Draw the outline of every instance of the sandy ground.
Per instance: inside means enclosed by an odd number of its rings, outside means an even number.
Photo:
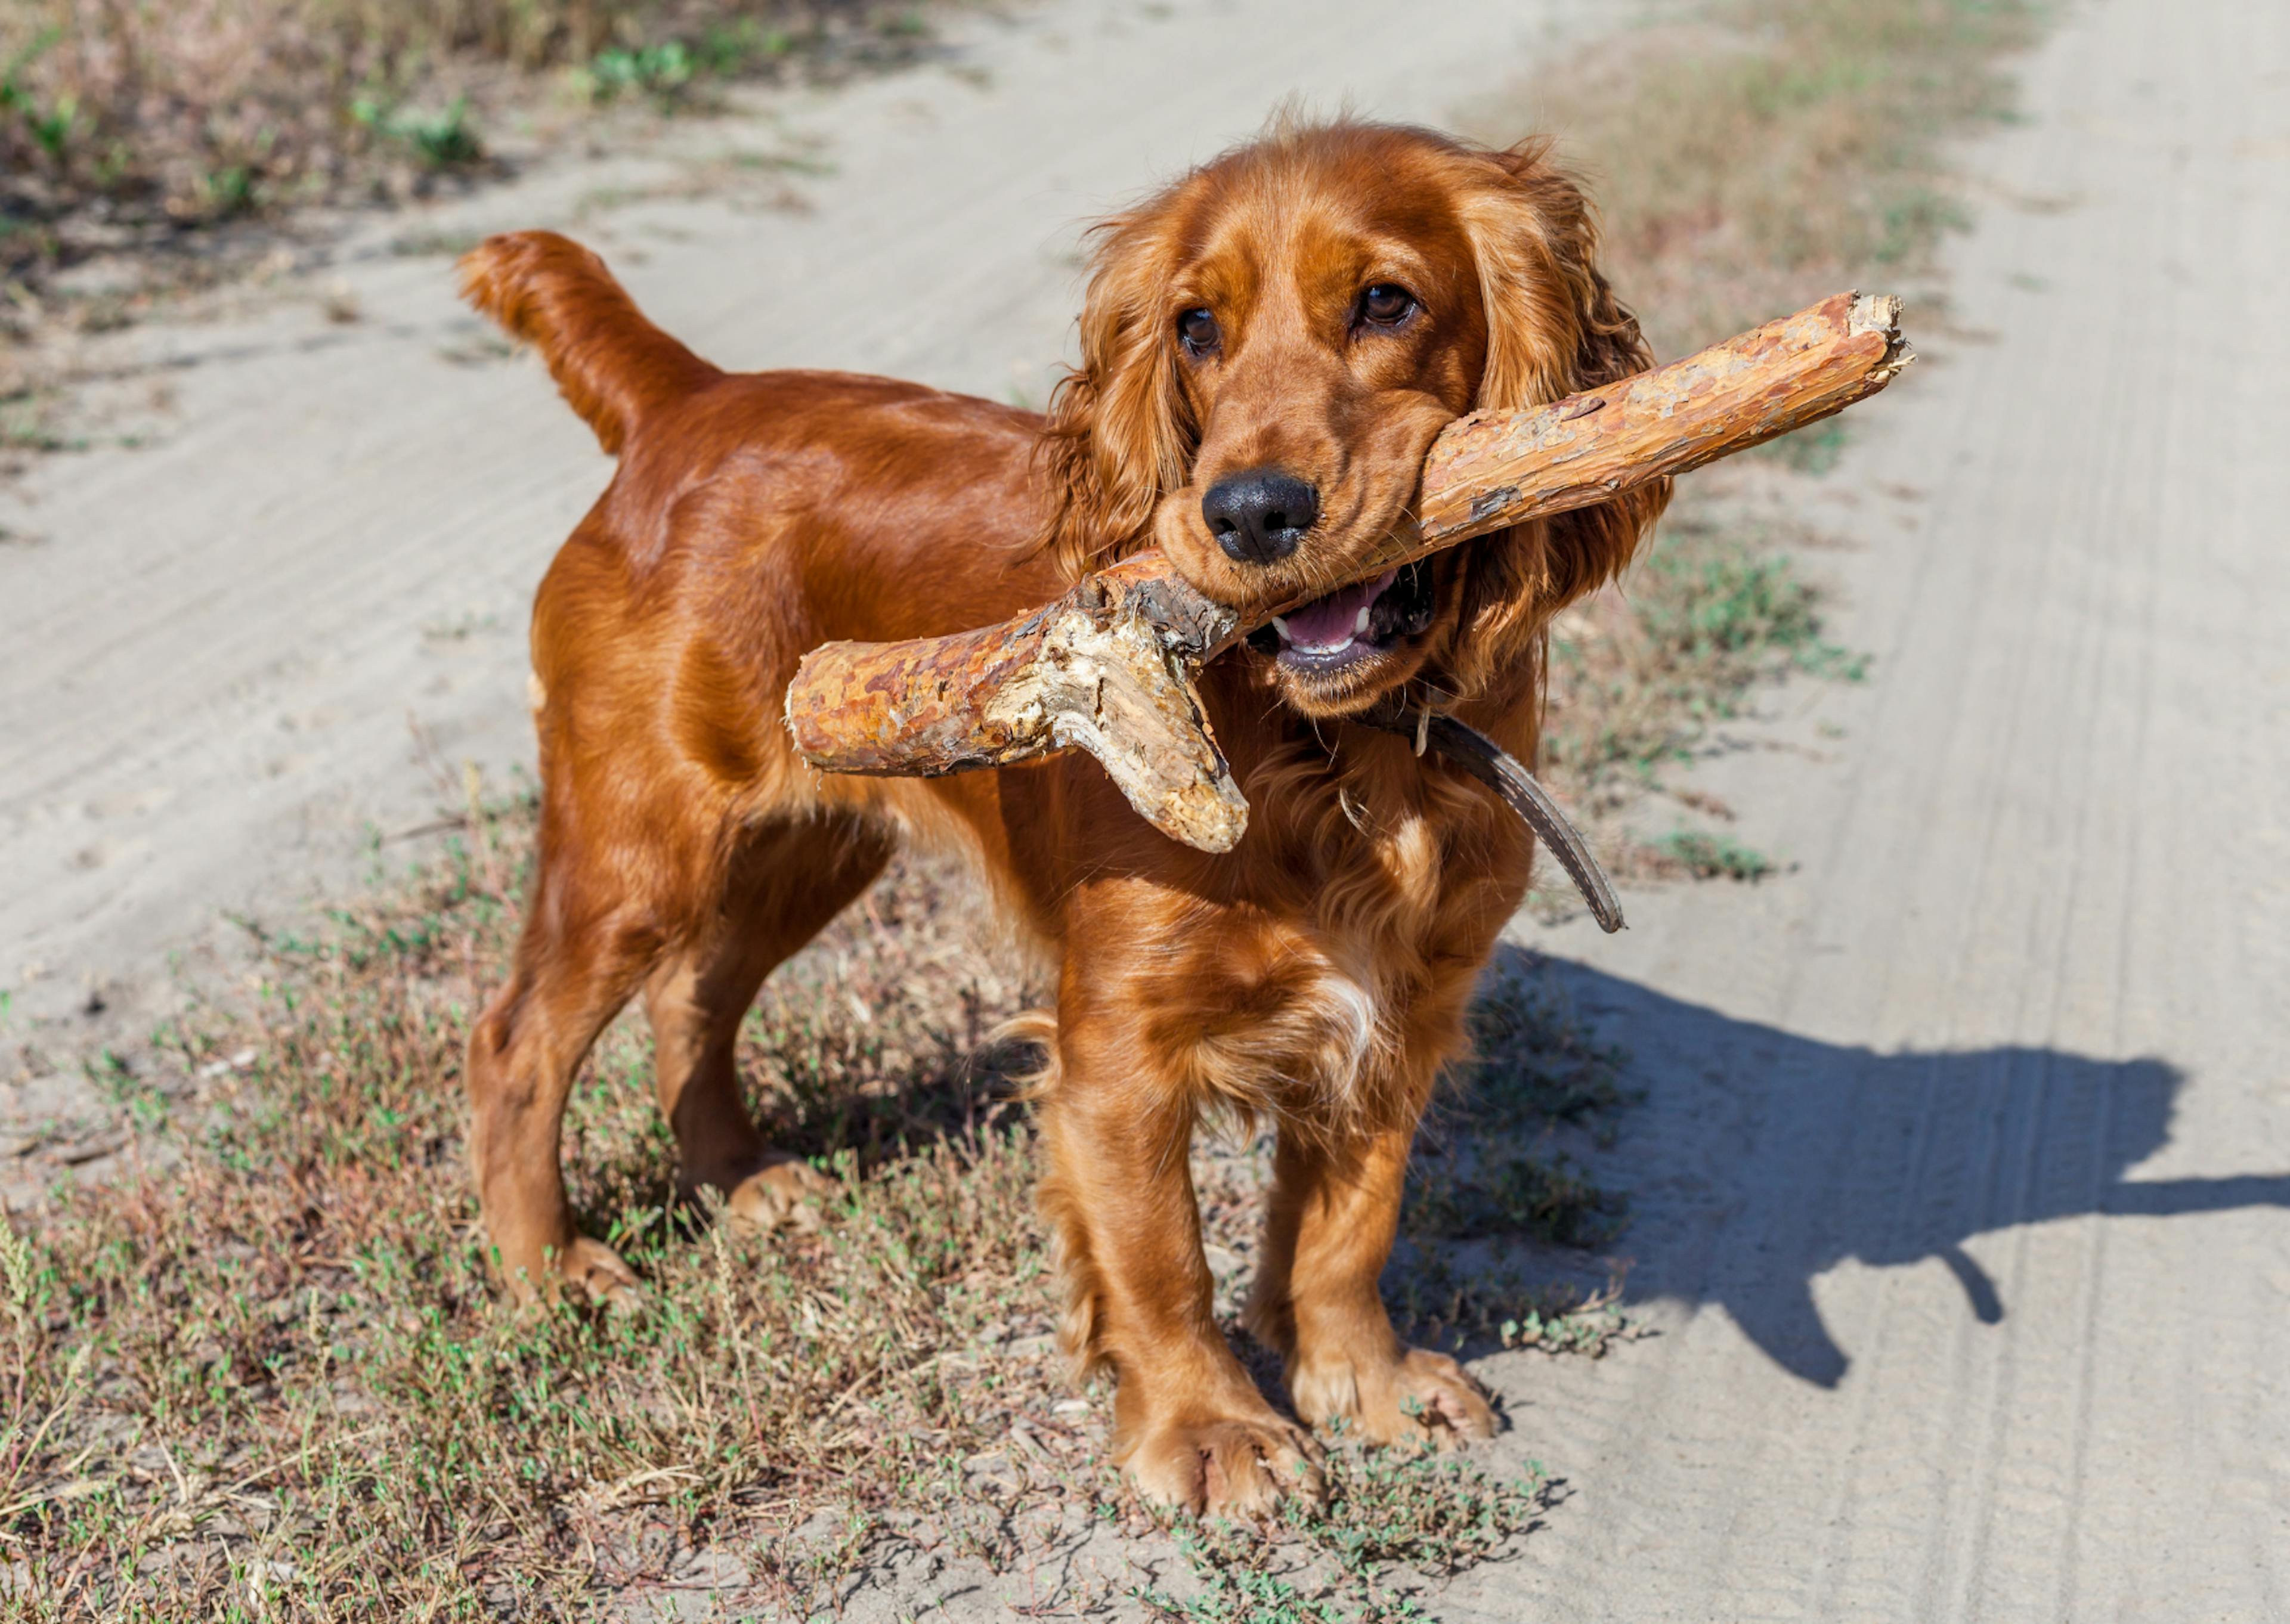
[[[2290,1617],[2290,551],[2281,545],[2290,500],[2290,338],[2260,309],[2290,245],[2290,13],[2278,7],[2098,0],[2070,11],[2026,71],[2025,121],[1970,152],[1980,225],[1950,250],[1953,310],[1910,319],[1926,364],[1875,409],[1816,503],[1845,642],[1877,656],[1868,685],[1792,684],[1699,773],[1792,868],[1769,882],[1635,895],[1629,934],[1519,926],[1634,1052],[1647,1096],[1610,1170],[1635,1196],[1633,1298],[1661,1334],[1593,1364],[1513,1354],[1479,1362],[1513,1420],[1493,1460],[1541,1460],[1569,1494],[1517,1560],[1475,1571],[1429,1599],[1440,1618],[2266,1620]],[[654,153],[549,164],[512,186],[359,233],[330,293],[360,319],[329,321],[316,284],[209,323],[146,328],[116,342],[174,396],[155,444],[50,460],[1,505],[0,620],[0,980],[12,994],[0,1132],[40,1137],[92,1106],[81,1086],[37,1060],[164,1008],[173,955],[196,965],[228,939],[223,909],[284,924],[456,798],[462,760],[499,781],[527,758],[522,624],[532,582],[606,468],[529,361],[505,364],[450,300],[443,259],[390,251],[407,234],[556,223],[597,242],[662,322],[725,364],[852,365],[1038,403],[1074,310],[1074,223],[1253,128],[1283,93],[1436,122],[1614,14],[1611,6],[1468,0],[1407,13],[1334,0],[1305,28],[1263,3],[1101,8],[1069,2],[967,28],[948,62],[837,93],[778,97],[754,118],[673,131]],[[1004,1589],[939,1577],[953,1614],[994,1616]]]
[[[1824,562],[1846,604],[1837,634],[1877,659],[1865,689],[1804,684],[1701,776],[1798,868],[1754,890],[1708,886],[1632,899],[1633,931],[1520,933],[1576,964],[1574,985],[1635,1050],[1653,1096],[1617,1152],[1637,1198],[1635,1288],[1666,1333],[1595,1365],[1502,1356],[1481,1367],[1513,1400],[1504,1452],[1539,1455],[1580,1492],[1517,1565],[1466,1576],[1442,1610],[1482,1618],[2274,1620],[2290,1618],[2290,408],[2280,388],[2290,346],[2277,324],[2240,319],[2249,292],[2278,287],[2290,238],[2290,11],[2116,1],[2073,7],[2025,74],[2024,124],[1971,152],[1981,222],[1951,252],[1953,321],[1915,325],[1929,360],[1911,388],[1868,412],[1814,520],[1849,546]]]

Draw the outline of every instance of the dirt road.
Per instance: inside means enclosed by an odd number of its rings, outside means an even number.
[[[1867,688],[1801,687],[1701,776],[1798,867],[1756,890],[1708,886],[1634,900],[1629,934],[1521,932],[1579,965],[1573,982],[1635,1050],[1653,1095],[1615,1163],[1636,1193],[1634,1286],[1666,1333],[1596,1365],[1512,1355],[1484,1366],[1513,1403],[1505,1450],[1540,1456],[1580,1492],[1514,1570],[1481,1570],[1448,1594],[1455,1616],[1653,1619],[2275,1620],[2290,1618],[2290,762],[2289,338],[2243,313],[2290,252],[2290,12],[2224,4],[2112,4],[2073,7],[2024,74],[2024,124],[1973,150],[1980,224],[1951,250],[1953,319],[1913,324],[1930,361],[1914,387],[1866,416],[1816,523],[1853,545],[1826,563],[1848,606],[1837,635],[1877,657]]]
[[[1544,1461],[1572,1493],[1517,1560],[1469,1572],[1434,1600],[1440,1617],[2263,1620],[2290,1617],[2290,340],[2265,306],[2290,244],[2290,17],[2278,8],[2094,0],[2026,65],[2025,121],[1972,151],[1980,225],[1951,249],[1953,311],[1911,321],[1927,363],[1866,420],[1822,506],[1845,643],[1877,656],[1867,686],[1794,686],[1701,774],[1794,868],[1755,888],[1706,886],[1634,897],[1626,936],[1521,925],[1634,1052],[1648,1099],[1614,1149],[1612,1178],[1634,1190],[1637,1309],[1663,1332],[1594,1364],[1515,1354],[1480,1362],[1513,1420],[1494,1457]],[[450,796],[416,750],[500,774],[526,757],[522,612],[541,566],[606,469],[527,361],[502,365],[450,300],[441,258],[389,252],[403,219],[359,236],[329,321],[316,297],[119,340],[175,380],[175,413],[156,445],[52,460],[0,508],[0,524],[40,540],[0,550],[0,984],[14,992],[11,1036],[65,1039],[93,988],[116,1013],[157,1007],[170,951],[197,950],[225,907],[274,919],[364,871],[361,829],[408,830]],[[1599,7],[1461,4],[1396,13],[1341,0],[1301,29],[1272,5],[1052,6],[971,30],[949,66],[781,104],[777,118],[673,132],[655,155],[557,164],[414,224],[437,234],[556,222],[599,242],[662,321],[727,364],[846,364],[1038,402],[1073,314],[1072,223],[1254,126],[1284,92],[1435,122],[1600,19]],[[1,1086],[0,1116],[73,1108],[74,1084],[36,1076]],[[730,149],[802,160],[758,170]]]

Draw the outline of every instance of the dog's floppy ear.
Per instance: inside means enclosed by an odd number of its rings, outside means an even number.
[[[1540,139],[1486,156],[1487,172],[1462,201],[1462,216],[1477,262],[1487,326],[1487,353],[1474,409],[1514,411],[1610,383],[1649,368],[1654,360],[1632,313],[1617,300],[1597,264],[1598,231],[1590,206],[1575,180],[1549,161],[1549,142]],[[1473,553],[1467,588],[1462,660],[1472,668],[1455,672],[1467,692],[1519,653],[1518,640],[1537,635],[1553,612],[1619,575],[1669,500],[1669,481],[1652,482],[1610,501],[1487,539]]]
[[[1070,580],[1145,545],[1159,498],[1186,483],[1199,435],[1178,379],[1172,314],[1164,308],[1173,250],[1165,223],[1170,200],[1167,196],[1096,226],[1092,276],[1080,323],[1081,361],[1055,390],[1037,454],[1050,503],[1041,544],[1055,556]]]

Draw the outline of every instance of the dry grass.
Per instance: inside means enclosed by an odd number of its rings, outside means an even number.
[[[448,175],[487,167],[486,120],[554,93],[578,104],[635,95],[678,105],[723,79],[909,58],[924,32],[921,10],[906,0],[11,0],[0,8],[0,275],[28,279],[100,248],[161,246],[191,228],[309,201],[403,196]]]
[[[633,1020],[611,1031],[578,1084],[566,1145],[577,1211],[645,1274],[643,1313],[509,1312],[488,1288],[462,1151],[458,1067],[471,1002],[496,976],[517,916],[530,819],[517,807],[481,818],[476,840],[402,890],[339,916],[322,940],[266,942],[267,986],[251,1012],[211,1011],[162,1035],[148,1060],[99,1068],[98,1079],[140,1128],[140,1165],[109,1185],[62,1190],[36,1234],[2,1234],[0,1574],[28,1618],[526,1616],[663,1591],[704,1567],[727,1604],[801,1612],[924,1556],[1009,1569],[1107,1524],[1143,1534],[1155,1525],[1103,1468],[1103,1395],[1073,1400],[1053,1360],[1047,1246],[1031,1206],[1032,1135],[985,1034],[1021,1004],[1024,988],[989,970],[975,900],[949,874],[909,866],[776,978],[745,1030],[741,1067],[774,1135],[838,1177],[841,1190],[815,1233],[757,1239],[675,1201],[670,1146],[649,1098],[649,1040]],[[1339,1460],[1335,1503],[1295,1529],[1277,1569],[1361,1619],[1397,1617],[1389,1567],[1429,1572],[1485,1554],[1533,1521],[1540,1485],[1354,1451]],[[1613,1057],[1590,1044],[1546,995],[1524,990],[1487,1030],[1478,1072],[1522,1119],[1609,1108]],[[1243,1262],[1254,1249],[1261,1148],[1205,1146],[1199,1164],[1213,1246]],[[1475,1309],[1520,1324],[1552,1318],[1551,1347],[1603,1347],[1597,1320],[1564,1331],[1546,1292]]]
[[[1557,134],[1562,156],[1589,177],[1606,220],[1609,267],[1664,355],[1683,354],[1857,282],[1865,287],[1927,269],[1939,237],[1965,218],[1949,180],[1942,143],[1969,127],[2009,117],[2012,91],[1999,57],[2033,39],[2040,19],[2036,0],[1729,0],[1703,26],[1638,30],[1604,44],[1474,115],[1473,125],[1493,140],[1515,135],[1519,122]]]

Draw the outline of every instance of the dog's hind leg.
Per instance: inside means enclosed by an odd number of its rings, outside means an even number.
[[[853,820],[807,818],[768,826],[745,837],[727,875],[722,906],[683,948],[662,960],[646,981],[645,1007],[655,1037],[657,1098],[678,1143],[684,1188],[710,1187],[722,1193],[733,1217],[766,1228],[803,1218],[805,1198],[821,1193],[825,1183],[798,1159],[767,1144],[741,1098],[733,1060],[740,1023],[770,971],[796,952],[879,875],[893,848],[885,835]]]

